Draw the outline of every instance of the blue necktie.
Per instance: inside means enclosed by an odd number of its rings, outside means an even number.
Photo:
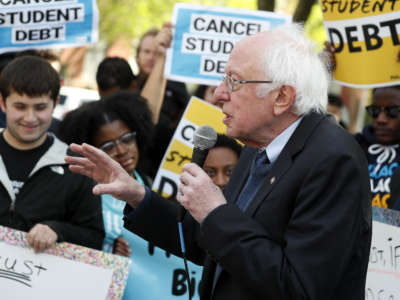
[[[269,160],[265,151],[266,150],[258,150],[255,158],[252,163],[249,177],[243,189],[242,190],[236,203],[238,207],[245,211],[251,202],[260,187],[265,180],[271,165],[270,166]]]
[[[266,179],[266,177],[271,166],[267,155],[265,149],[262,149],[257,151],[255,158],[252,163],[249,177],[245,185],[240,194],[236,204],[242,211],[246,211],[247,208],[251,202],[255,195],[258,190]],[[221,265],[217,264],[214,276],[213,285],[213,292],[215,287],[217,280],[222,270]]]

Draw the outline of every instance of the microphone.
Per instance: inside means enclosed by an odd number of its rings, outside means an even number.
[[[216,143],[217,139],[217,134],[213,128],[209,126],[205,125],[201,126],[195,131],[193,139],[194,146],[191,161],[201,167],[203,166],[209,151]],[[178,222],[182,222],[186,211],[183,206],[179,206],[178,217]]]

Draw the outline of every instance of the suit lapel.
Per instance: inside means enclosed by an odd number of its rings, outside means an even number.
[[[306,141],[316,126],[324,117],[323,115],[315,113],[311,113],[305,116],[290,138],[288,142],[272,166],[264,183],[257,193],[245,213],[249,215],[254,215],[260,205],[268,196],[275,186],[277,186],[280,180],[292,165],[294,156],[302,150]],[[255,154],[254,150],[253,157]]]

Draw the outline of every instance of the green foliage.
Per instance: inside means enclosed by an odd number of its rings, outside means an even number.
[[[257,9],[256,0],[189,0],[185,1],[167,0],[97,0],[100,16],[100,23],[99,27],[100,39],[109,43],[119,38],[124,38],[131,39],[140,37],[142,33],[152,27],[156,27],[160,28],[164,21],[170,21],[174,4],[178,2],[183,2],[195,4],[232,7],[236,8]]]
[[[308,37],[318,43],[322,47],[324,42],[327,41],[327,37],[325,29],[324,29],[322,12],[318,1],[317,3],[313,5],[312,9],[306,23],[305,24],[305,30]]]

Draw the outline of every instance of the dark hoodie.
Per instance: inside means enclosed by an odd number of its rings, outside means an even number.
[[[372,205],[388,208],[393,208],[393,201],[391,198],[390,182],[395,170],[399,165],[400,161],[400,147],[399,143],[386,145],[378,143],[374,134],[372,125],[366,125],[361,133],[356,134],[355,137],[365,152],[367,157],[370,176],[370,183],[372,195]]]

